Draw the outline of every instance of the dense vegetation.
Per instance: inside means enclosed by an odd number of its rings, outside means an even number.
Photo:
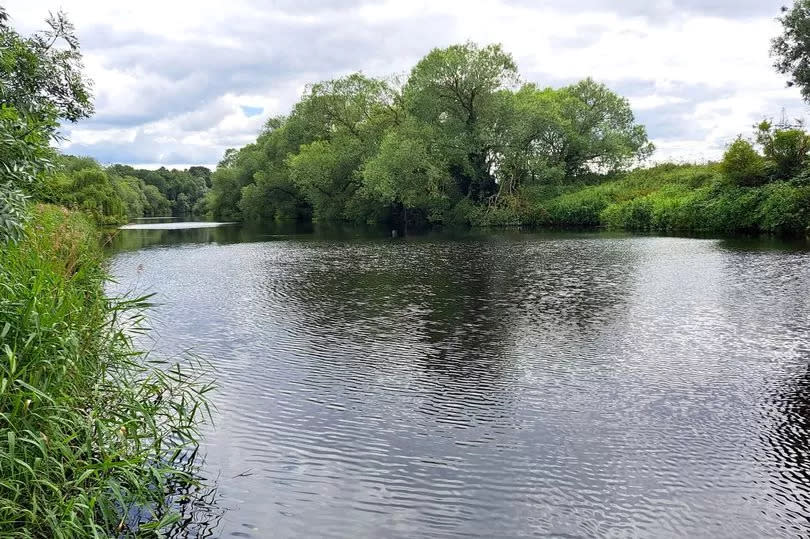
[[[0,342],[0,419],[0,534],[4,537],[77,537],[106,536],[159,529],[171,524],[174,517],[164,510],[170,482],[185,478],[184,448],[194,443],[202,396],[209,387],[185,376],[177,367],[162,370],[133,351],[129,338],[121,328],[123,317],[131,327],[134,302],[111,301],[103,295],[104,273],[99,235],[85,216],[52,206],[37,207],[21,241],[7,243],[0,252]],[[163,515],[159,520],[144,519],[144,515]]]
[[[217,217],[232,219],[314,218],[319,220],[390,221],[397,223],[468,223],[478,210],[508,204],[526,190],[557,183],[582,181],[597,174],[612,174],[646,157],[652,150],[643,127],[636,124],[628,102],[590,78],[559,90],[521,83],[512,57],[496,45],[482,47],[469,43],[432,51],[414,67],[407,81],[373,79],[360,73],[312,85],[289,116],[270,119],[256,142],[240,150],[228,152],[213,175],[211,192],[206,196],[207,209]]]
[[[52,148],[61,121],[74,121],[91,115],[90,84],[82,75],[81,54],[70,23],[60,14],[50,17],[47,31],[26,38],[9,26],[6,12],[0,9],[0,537],[96,537],[152,535],[177,521],[175,489],[194,482],[189,453],[194,448],[198,421],[205,409],[205,394],[211,387],[175,366],[160,365],[134,350],[128,336],[137,331],[142,300],[114,300],[104,297],[105,273],[100,236],[91,218],[103,221],[130,211],[153,212],[167,211],[170,203],[136,175],[113,175],[89,160],[59,157]],[[38,202],[55,200],[86,210],[85,214]]]
[[[211,172],[208,168],[200,166],[183,170],[160,168],[156,170],[137,169],[130,166],[119,164],[103,167],[93,159],[70,156],[59,156],[56,160],[57,167],[49,177],[46,200],[90,214],[100,224],[120,224],[136,218],[190,214],[209,188]]]
[[[642,166],[653,150],[643,127],[636,124],[628,102],[591,78],[557,90],[521,82],[513,58],[496,45],[483,47],[468,43],[432,51],[415,66],[406,81],[374,79],[359,73],[311,85],[289,115],[269,119],[256,142],[241,149],[228,151],[212,176],[212,188],[197,208],[218,218],[251,220],[300,219],[387,222],[395,226],[426,224],[523,225],[625,228],[629,230],[806,233],[810,225],[807,156],[810,145],[802,126],[760,124],[752,141],[740,138],[729,146],[721,164]],[[790,55],[776,67],[796,66],[801,75],[807,50],[796,47],[796,34],[806,30],[810,1],[801,0],[782,19],[789,37],[774,41],[774,51]],[[801,34],[809,51],[810,35]]]

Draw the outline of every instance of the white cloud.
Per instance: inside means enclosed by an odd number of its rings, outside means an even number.
[[[376,1],[277,0],[270,4],[257,0],[147,1],[128,3],[82,0],[65,6],[81,37],[88,71],[96,84],[97,117],[68,129],[67,151],[90,153],[103,161],[162,164],[215,163],[226,148],[251,143],[266,117],[288,111],[307,83],[359,70],[376,76],[406,71],[431,48],[470,39],[483,43],[500,42],[515,55],[525,79],[544,85],[566,84],[591,75],[627,96],[659,149],[655,160],[715,159],[727,143],[764,116],[779,116],[783,107],[791,117],[805,115],[797,90],[784,88],[784,80],[773,72],[768,54],[770,39],[779,32],[777,17],[782,0],[633,0],[623,1],[512,0]],[[59,6],[47,0],[12,0],[5,4],[16,26],[26,33],[38,28],[49,10]],[[260,115],[248,116],[242,107],[262,108]]]
[[[666,95],[653,94],[649,95],[639,96],[630,99],[632,108],[637,111],[644,110],[649,110],[659,108],[666,105],[678,104],[687,102],[686,98],[678,96]]]

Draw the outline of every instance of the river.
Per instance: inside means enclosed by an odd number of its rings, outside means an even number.
[[[525,536],[774,537],[810,533],[810,252],[806,245],[757,240],[700,239],[581,233],[462,232],[391,238],[380,231],[280,226],[257,230],[234,225],[202,228],[175,222],[120,231],[113,244],[111,294],[155,292],[158,305],[148,315],[153,332],[139,343],[161,357],[181,357],[189,350],[208,359],[217,373],[215,425],[205,428],[205,474],[216,486],[216,504],[222,511],[206,533],[219,537],[513,537]]]

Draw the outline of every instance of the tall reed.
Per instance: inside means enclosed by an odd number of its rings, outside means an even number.
[[[0,246],[0,537],[77,537],[148,536],[172,525],[178,518],[169,501],[174,487],[196,481],[187,466],[188,454],[196,447],[200,422],[211,416],[206,395],[213,387],[194,366],[156,362],[133,348],[130,335],[139,328],[148,298],[111,300],[103,294],[107,276],[97,231],[83,215],[52,206],[37,206],[21,241]]]

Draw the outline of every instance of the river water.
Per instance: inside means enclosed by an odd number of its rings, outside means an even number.
[[[208,359],[216,370],[215,425],[206,428],[204,471],[217,488],[218,518],[205,533],[218,537],[511,537],[529,536],[602,537],[788,537],[810,534],[810,253],[806,245],[757,240],[727,240],[565,233],[446,233],[394,239],[375,231],[281,227],[256,231],[234,225],[202,228],[146,225],[121,231],[113,243],[111,292],[154,292],[159,305],[150,312],[151,336],[140,343],[162,357],[181,357],[189,350]]]

